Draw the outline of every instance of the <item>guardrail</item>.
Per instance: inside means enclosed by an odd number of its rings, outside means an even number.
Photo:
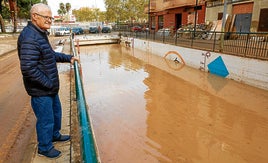
[[[163,32],[158,32],[152,31],[148,32],[132,32],[129,30],[123,30],[119,31],[122,35],[126,35],[131,37],[160,42],[168,44],[172,44],[178,46],[186,47],[214,52],[218,52],[233,55],[244,57],[264,60],[268,60],[268,32],[254,32],[256,33],[248,32],[223,32],[201,31],[185,31],[173,32],[163,30]],[[220,38],[223,37],[223,39]]]
[[[83,87],[82,82],[80,76],[80,70],[77,61],[75,61],[74,66],[75,76],[76,94],[77,104],[79,115],[80,126],[81,132],[81,155],[83,160],[81,161],[84,163],[97,163],[99,162],[95,143],[94,138],[93,132],[87,110]],[[71,49],[75,57],[77,55],[74,44],[73,38],[71,36]]]

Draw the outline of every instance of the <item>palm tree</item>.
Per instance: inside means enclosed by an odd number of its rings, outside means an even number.
[[[71,8],[71,4],[70,3],[66,3],[66,5],[65,6],[67,7],[65,7],[68,14],[68,12],[69,12]]]
[[[60,16],[61,16],[61,20],[63,21],[63,17],[66,13],[65,5],[62,3],[61,4],[60,2],[59,7],[58,11],[57,11]]]
[[[69,17],[69,12],[71,8],[71,4],[70,3],[66,3],[65,6],[65,8],[67,12],[67,18],[69,22],[70,15]]]

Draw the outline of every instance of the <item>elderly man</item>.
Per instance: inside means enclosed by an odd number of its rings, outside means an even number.
[[[38,143],[38,154],[50,158],[58,158],[62,153],[53,147],[53,142],[61,141],[62,142],[70,140],[70,135],[60,135],[62,110],[58,94],[59,88],[59,77],[56,62],[66,62],[73,63],[79,60],[75,57],[61,53],[55,52],[52,48],[49,42],[47,29],[50,28],[53,19],[51,9],[45,4],[40,3],[32,6],[30,11],[31,19],[21,33],[18,39],[18,53],[20,61],[21,73],[22,71],[24,85],[27,92],[31,97],[31,104],[36,117],[37,118],[36,127]]]

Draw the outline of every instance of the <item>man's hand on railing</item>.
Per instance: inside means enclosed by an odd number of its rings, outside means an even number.
[[[80,61],[79,58],[78,58],[74,56],[73,56],[71,60],[71,64],[75,64],[74,63],[76,60],[79,64]]]

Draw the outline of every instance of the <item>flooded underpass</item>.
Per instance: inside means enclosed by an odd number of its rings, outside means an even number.
[[[157,56],[115,44],[117,45],[80,46],[82,72],[85,95],[101,161],[105,163],[149,163],[164,162],[189,163],[268,163],[268,91],[260,89],[209,74]]]

